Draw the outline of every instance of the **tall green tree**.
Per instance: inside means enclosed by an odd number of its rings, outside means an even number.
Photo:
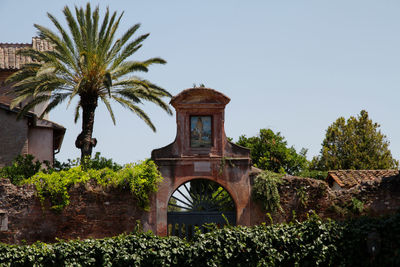
[[[134,72],[147,72],[150,65],[167,63],[161,58],[153,58],[143,61],[128,60],[130,56],[140,49],[143,41],[150,35],[146,34],[134,38],[134,34],[139,29],[140,24],[133,25],[120,37],[116,39],[115,35],[121,20],[123,13],[119,15],[115,12],[111,14],[107,8],[103,18],[100,18],[98,6],[92,11],[89,2],[84,9],[75,6],[74,14],[67,5],[63,11],[68,26],[67,31],[52,14],[46,13],[57,30],[57,33],[45,27],[35,24],[40,37],[52,43],[55,50],[41,52],[33,49],[21,50],[21,54],[32,58],[33,62],[24,65],[22,69],[8,78],[7,82],[13,85],[16,97],[10,106],[14,107],[21,103],[25,104],[18,115],[26,113],[33,107],[42,103],[48,103],[47,107],[41,115],[42,117],[65,100],[71,101],[74,97],[79,98],[75,111],[75,123],[82,113],[82,131],[78,136],[75,143],[76,147],[80,149],[82,158],[90,156],[97,141],[92,135],[96,109],[100,100],[104,103],[115,125],[115,119],[111,103],[116,102],[136,114],[155,132],[155,128],[147,114],[139,106],[143,100],[152,102],[164,109],[167,113],[172,114],[170,108],[161,98],[171,96],[167,91],[149,81],[133,76]]]
[[[244,135],[240,136],[237,144],[251,149],[251,158],[254,165],[259,168],[275,172],[286,173],[293,175],[297,175],[305,169],[307,168],[308,164],[306,157],[307,150],[303,148],[298,154],[294,147],[288,147],[285,139],[279,132],[275,133],[270,129],[261,129],[258,135],[249,138]]]
[[[319,156],[314,158],[311,163],[311,168],[321,170],[354,169],[389,169],[398,168],[399,162],[393,158],[389,148],[389,142],[386,137],[379,129],[380,125],[373,122],[369,117],[367,111],[362,110],[357,118],[352,116],[346,121],[343,117],[338,118],[332,125],[328,127],[325,138],[322,144],[322,148]]]

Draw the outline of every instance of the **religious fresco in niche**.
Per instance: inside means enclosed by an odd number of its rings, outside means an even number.
[[[190,138],[190,145],[192,148],[196,148],[211,147],[212,145],[212,120],[211,116],[191,116],[190,119],[190,129],[191,133]]]

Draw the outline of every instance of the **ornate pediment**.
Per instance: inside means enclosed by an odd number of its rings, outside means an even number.
[[[189,106],[194,105],[219,105],[224,106],[230,102],[229,98],[223,94],[213,89],[207,88],[191,88],[183,91],[179,94],[172,98],[171,102],[170,102],[172,106],[177,107],[182,107],[187,105]]]

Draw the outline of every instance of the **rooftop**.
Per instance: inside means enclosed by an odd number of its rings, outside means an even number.
[[[31,58],[17,54],[18,50],[26,48],[32,48],[39,51],[43,51],[52,50],[52,46],[49,42],[38,37],[32,37],[32,44],[26,43],[0,43],[0,70],[16,70],[21,69],[24,64],[32,62]]]
[[[363,182],[372,181],[387,177],[395,176],[399,174],[399,170],[337,170],[333,171],[328,172],[327,180],[332,179],[342,188],[349,188],[359,184]]]

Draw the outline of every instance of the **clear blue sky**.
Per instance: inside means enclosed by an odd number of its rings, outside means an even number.
[[[329,1],[277,1],[206,1],[120,1],[101,1],[100,7],[103,12],[107,4],[111,10],[125,11],[120,32],[137,23],[142,23],[141,33],[152,33],[136,56],[137,60],[161,55],[169,64],[151,68],[150,72],[141,76],[150,80],[167,89],[174,95],[196,83],[202,83],[227,95],[231,100],[226,109],[225,128],[226,134],[236,140],[242,134],[249,136],[256,135],[260,128],[270,128],[283,134],[290,145],[294,145],[296,149],[309,148],[308,158],[319,153],[326,128],[340,116],[348,117],[366,109],[373,120],[381,124],[381,129],[391,142],[390,148],[395,158],[400,159],[400,127],[398,119],[400,112],[400,1],[341,0]],[[123,164],[149,157],[152,149],[167,145],[174,140],[176,132],[175,116],[169,116],[149,103],[144,106],[157,128],[157,133],[153,132],[133,114],[115,105],[117,125],[113,125],[104,107],[100,104],[96,117],[94,135],[99,141],[95,150]],[[87,1],[56,1],[0,0],[0,42],[18,42],[29,43],[35,34],[34,23],[51,27],[46,11],[63,20],[61,11],[64,5],[84,5]],[[73,107],[61,106],[50,115],[51,119],[65,126],[67,130],[59,160],[78,157],[81,153],[74,145],[74,140],[81,130],[80,122],[73,124]]]

